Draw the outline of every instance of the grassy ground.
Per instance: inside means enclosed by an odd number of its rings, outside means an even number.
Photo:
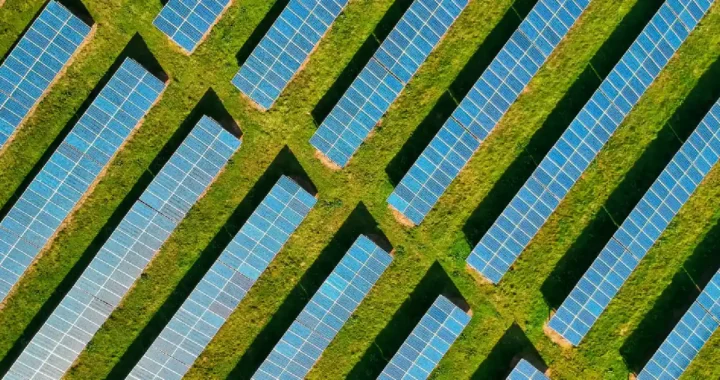
[[[188,378],[249,377],[359,233],[383,233],[396,250],[396,259],[311,372],[309,378],[366,378],[378,374],[438,292],[461,294],[473,308],[474,319],[434,373],[437,378],[501,379],[519,354],[550,366],[555,379],[622,379],[641,368],[718,265],[720,173],[714,170],[674,221],[579,348],[566,351],[551,343],[541,331],[551,309],[559,304],[676,149],[720,93],[720,7],[715,5],[500,285],[479,285],[465,269],[464,258],[525,179],[661,3],[657,0],[594,0],[585,14],[422,225],[412,230],[399,226],[388,210],[384,200],[433,134],[512,32],[534,1],[474,0],[345,171],[331,173],[315,159],[308,140],[322,119],[409,3],[405,0],[352,0],[323,42],[271,111],[260,114],[241,98],[229,81],[286,2],[237,0],[192,57],[186,57],[150,24],[162,5],[160,1],[130,0],[89,0],[84,4],[98,25],[96,34],[1,157],[0,204],[5,212],[68,130],[107,71],[125,55],[137,57],[149,66],[155,59],[170,78],[169,88],[93,192],[0,311],[0,372],[6,370],[95,254],[127,210],[181,140],[199,113],[230,114],[244,132],[244,144],[214,185],[181,224],[119,308],[92,341],[67,377],[80,379],[123,378],[281,173],[307,176],[319,190],[319,203],[190,371]],[[0,10],[0,52],[5,53],[43,4],[41,0],[9,0]],[[720,334],[716,334],[684,377],[692,379],[720,378]]]

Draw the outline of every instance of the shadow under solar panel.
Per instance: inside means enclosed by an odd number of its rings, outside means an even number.
[[[691,306],[637,377],[637,380],[667,380],[680,378],[703,347],[720,326],[720,270],[711,280],[697,299]]]
[[[388,380],[415,379],[419,380],[427,379],[443,357],[470,321],[472,315],[470,311],[466,312],[444,296],[440,295],[389,362],[377,379]]]
[[[320,358],[323,352],[357,308],[392,261],[392,256],[378,246],[366,236],[360,235],[335,268],[313,296],[252,377],[254,379],[303,379]]]

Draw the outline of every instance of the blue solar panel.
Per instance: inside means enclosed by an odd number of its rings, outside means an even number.
[[[318,360],[324,351],[350,317],[391,262],[392,256],[380,248],[368,238],[361,235],[355,242],[289,328],[253,376],[253,379],[303,379]]]
[[[712,279],[700,296],[691,306],[636,379],[640,380],[655,380],[678,379],[683,373],[720,325],[720,271]]]
[[[127,58],[80,119],[0,223],[0,300],[4,300],[25,271],[60,228],[63,222],[77,206],[112,158],[163,91],[165,85],[133,60]]]
[[[539,371],[527,361],[523,359],[521,359],[507,378],[507,380],[548,380],[549,378]]]
[[[291,0],[287,6],[232,80],[233,84],[261,108],[266,110],[271,107],[294,76],[302,67],[323,36],[324,36],[349,0]]]
[[[455,305],[448,299],[441,295],[436,300],[397,352],[392,358],[378,378],[383,380],[400,379],[427,379],[434,369],[470,321],[471,316]]]
[[[712,0],[668,0],[661,7],[581,111],[496,221],[473,250],[467,261],[470,266],[491,282],[498,283],[576,182],[611,136],[706,12]]]
[[[209,32],[224,11],[230,4],[231,0],[169,0],[154,21],[153,24],[188,53],[192,53]]]
[[[524,20],[457,108],[435,136],[388,199],[388,203],[414,224],[420,224],[438,200],[507,111],[577,20],[590,0],[540,0]]]
[[[317,199],[289,178],[283,175],[195,288],[129,375],[129,379],[181,379],[213,338],[280,250],[316,203]]]
[[[139,277],[146,266],[158,251],[192,206],[204,192],[227,162],[230,156],[239,148],[240,142],[211,119],[204,116],[135,203],[70,290],[10,368],[8,376],[14,378],[46,378],[58,379],[62,377]]]
[[[645,255],[717,161],[720,154],[720,101],[718,101],[683,145],[613,236],[550,321],[549,326],[572,344],[577,346]]]
[[[56,1],[51,0],[8,56],[0,67],[0,148],[4,147],[15,131],[38,103],[90,33],[91,28]]]
[[[468,0],[415,0],[367,64],[323,122],[310,141],[315,148],[336,165],[344,167],[401,92],[443,37],[467,4]]]

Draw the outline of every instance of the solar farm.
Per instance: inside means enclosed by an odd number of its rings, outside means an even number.
[[[5,379],[534,379],[720,379],[720,71],[720,5],[712,0],[9,0],[0,1],[0,374]]]

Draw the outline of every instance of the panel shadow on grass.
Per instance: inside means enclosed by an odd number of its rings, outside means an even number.
[[[661,4],[662,0],[639,0],[622,20],[591,59],[590,63],[578,77],[552,111],[543,124],[533,135],[525,148],[525,152],[515,159],[468,219],[462,230],[469,244],[474,247],[480,240],[534,171],[537,165],[544,157],[588,101],[601,83],[601,78],[607,75],[647,24]]]
[[[698,82],[640,157],[626,174],[622,181],[612,192],[605,203],[603,208],[598,211],[590,223],[563,256],[541,287],[541,291],[548,305],[553,309],[557,309],[619,227],[616,223],[620,224],[624,221],[681,146],[681,140],[686,140],[720,96],[720,83],[713,79],[720,76],[720,57],[703,73]]]
[[[518,0],[508,9],[500,21],[487,36],[462,69],[447,90],[441,96],[437,102],[398,152],[386,167],[385,170],[393,186],[397,186],[403,177],[457,107],[460,100],[464,98],[476,82],[505,44],[524,18],[530,11],[537,0]]]
[[[89,26],[93,26],[95,22],[90,13],[88,9],[84,5],[82,0],[57,0],[64,6]]]
[[[194,124],[190,124],[186,121],[163,147],[155,158],[126,195],[89,245],[83,252],[80,257],[33,318],[5,356],[0,362],[0,374],[5,374],[32,338],[39,330],[75,283],[142,193],[151,182],[154,176],[167,161],[171,155],[179,146]],[[144,44],[141,39],[139,44],[134,36],[135,43],[129,43],[83,104],[53,143],[13,197],[13,203],[22,193],[42,167],[76,122],[82,115],[127,56],[144,56],[147,63],[147,56],[153,56],[147,51],[142,51]],[[191,113],[190,119],[195,114],[202,113],[203,101]],[[11,205],[7,205],[0,213],[3,217],[10,210]]]
[[[108,379],[124,379],[145,353],[180,307],[250,216],[276,183],[282,175],[286,175],[303,184],[309,192],[315,194],[314,186],[293,153],[286,145],[279,153],[236,208],[212,240],[200,254],[195,262],[183,277],[168,298],[139,333],[109,374]]]
[[[275,21],[280,15],[284,9],[289,4],[289,0],[276,0],[272,6],[244,43],[236,55],[238,66],[242,67],[253,51],[270,29]]]
[[[392,357],[396,353],[437,297],[442,294],[455,301],[464,299],[442,266],[436,261],[429,269],[410,295],[403,303],[363,355],[359,362],[355,365],[346,379],[364,379],[377,378]]]
[[[525,359],[541,372],[545,372],[548,367],[535,347],[527,337],[522,329],[517,323],[513,323],[497,342],[489,354],[470,378],[474,380],[505,379],[520,359]]]
[[[371,238],[382,248],[391,251],[389,242],[364,204],[360,202],[350,214],[331,240],[304,274],[243,355],[228,377],[234,379],[249,379],[257,370],[311,298],[359,236],[363,234]]]
[[[54,139],[5,204],[0,210],[0,220],[4,219],[7,214],[44,166],[48,162],[50,158],[99,94],[127,57],[135,58],[138,62],[156,67],[156,71],[163,72],[160,66],[149,51],[146,44],[137,33],[116,59],[84,101]]]
[[[655,302],[652,308],[644,317],[638,326],[625,341],[619,351],[629,369],[635,373],[639,373],[692,304],[720,267],[720,255],[717,250],[720,245],[720,224],[715,224],[679,270],[675,274],[670,284],[661,294]]]
[[[388,10],[349,62],[329,89],[318,102],[311,112],[311,115],[316,125],[320,125],[335,106],[360,72],[366,65],[379,47],[381,42],[386,38],[401,18],[412,2],[412,0],[395,0]]]

